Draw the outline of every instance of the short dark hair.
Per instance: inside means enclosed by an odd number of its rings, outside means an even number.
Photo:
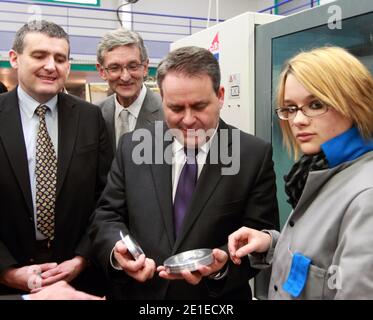
[[[25,36],[29,33],[41,33],[49,37],[54,38],[64,39],[67,41],[69,48],[70,53],[70,43],[68,34],[64,30],[64,29],[55,23],[44,20],[33,20],[23,25],[16,33],[13,43],[12,49],[18,53],[23,53],[24,47],[24,40]]]
[[[0,81],[0,94],[3,93],[7,92],[8,90],[6,86]]]
[[[172,51],[159,63],[157,71],[157,83],[162,95],[162,84],[167,73],[175,71],[188,76],[208,75],[211,79],[215,93],[218,94],[221,77],[220,70],[218,62],[211,52],[203,48],[195,46],[186,46]]]

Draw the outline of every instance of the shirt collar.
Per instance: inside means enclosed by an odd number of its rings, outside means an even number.
[[[143,84],[139,95],[135,101],[129,106],[125,109],[133,116],[137,119],[139,115],[141,107],[144,101],[146,94],[147,89],[146,88],[144,84]],[[119,116],[120,112],[123,110],[123,106],[119,103],[117,98],[117,94],[116,93],[114,97],[115,103],[115,118],[116,120]]]
[[[334,138],[327,141],[321,145],[321,147],[328,161],[329,167],[330,169],[344,162],[351,161],[355,159],[368,152],[373,150],[373,140],[364,140],[361,136],[359,131],[355,126]]]
[[[31,119],[35,113],[36,108],[40,105],[41,105],[41,103],[37,101],[24,91],[20,86],[17,87],[17,92],[19,101],[19,105],[20,109],[24,112],[27,117]],[[52,118],[55,118],[57,114],[57,105],[58,97],[56,94],[54,97],[45,103],[42,104],[45,105],[49,108],[50,112]]]

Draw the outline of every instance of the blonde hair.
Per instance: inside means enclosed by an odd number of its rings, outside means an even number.
[[[331,107],[352,121],[359,131],[362,137],[367,139],[372,137],[373,133],[373,77],[367,68],[356,58],[344,49],[337,47],[323,47],[299,53],[288,61],[285,65],[280,77],[277,92],[277,106],[284,106],[285,84],[288,75],[291,74],[311,93],[322,102]],[[300,151],[287,120],[280,120],[280,125],[283,135],[284,144],[289,152],[294,154],[294,159],[298,158]]]

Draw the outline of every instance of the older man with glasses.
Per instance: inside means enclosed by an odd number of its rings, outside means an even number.
[[[163,120],[162,102],[159,95],[153,92],[143,84],[148,73],[149,59],[143,40],[140,35],[136,32],[121,28],[116,30],[108,32],[101,40],[98,46],[97,53],[97,65],[101,78],[108,82],[109,87],[115,93],[99,104],[108,129],[109,134],[112,142],[113,150],[115,150],[121,135],[139,128],[143,128],[157,120]]]

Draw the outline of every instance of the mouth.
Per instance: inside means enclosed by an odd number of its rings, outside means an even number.
[[[301,142],[307,142],[311,140],[314,136],[314,134],[310,133],[298,133],[296,136],[297,139]]]
[[[45,82],[52,82],[56,81],[57,77],[53,76],[39,75],[38,78]]]
[[[193,128],[181,128],[182,131],[185,136],[188,136],[193,137],[198,135],[198,133],[199,129]]]
[[[131,83],[119,83],[118,86],[123,88],[127,88],[132,86],[135,84]]]

